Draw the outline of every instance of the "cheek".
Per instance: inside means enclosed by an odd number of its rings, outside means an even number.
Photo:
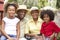
[[[15,12],[10,12],[9,10],[8,15],[12,16],[15,15]]]
[[[12,16],[16,15],[11,13],[8,15]]]
[[[15,13],[17,11],[15,10],[11,9],[6,11],[9,13]]]
[[[22,18],[24,17],[24,14],[22,14],[18,15]]]
[[[32,16],[36,16],[37,18],[38,14],[32,14]]]
[[[22,13],[21,12],[20,16],[24,16],[26,14]]]

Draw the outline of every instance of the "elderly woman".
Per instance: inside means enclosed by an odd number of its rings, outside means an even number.
[[[25,34],[30,37],[27,38],[31,38],[27,40],[37,40],[35,39],[39,40],[38,39],[40,40],[42,40],[38,38],[42,38],[40,33],[41,23],[42,25],[42,21],[39,17],[38,19],[39,15],[39,9],[36,7],[32,7],[30,10],[30,12],[32,17],[33,18],[29,20],[26,25]]]

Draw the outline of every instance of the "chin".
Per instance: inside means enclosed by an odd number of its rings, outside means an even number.
[[[33,18],[37,18],[39,17],[35,17]]]
[[[20,19],[23,19],[23,17],[20,17]]]
[[[12,15],[11,17],[13,17]]]

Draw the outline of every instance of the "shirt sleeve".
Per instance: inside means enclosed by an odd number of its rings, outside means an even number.
[[[54,24],[54,30],[56,33],[60,32],[60,29],[54,22],[53,26]]]
[[[26,23],[25,28],[25,34],[29,34],[29,28],[30,30],[28,23]]]
[[[17,23],[20,22],[20,21],[17,17],[16,19]]]
[[[1,20],[5,22],[6,22],[7,18],[5,17]]]

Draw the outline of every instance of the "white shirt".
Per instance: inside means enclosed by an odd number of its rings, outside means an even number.
[[[17,24],[19,21],[19,19],[15,17],[14,19],[10,19],[6,17],[4,17],[3,20],[5,23],[5,31],[7,34],[16,35],[16,28]]]

